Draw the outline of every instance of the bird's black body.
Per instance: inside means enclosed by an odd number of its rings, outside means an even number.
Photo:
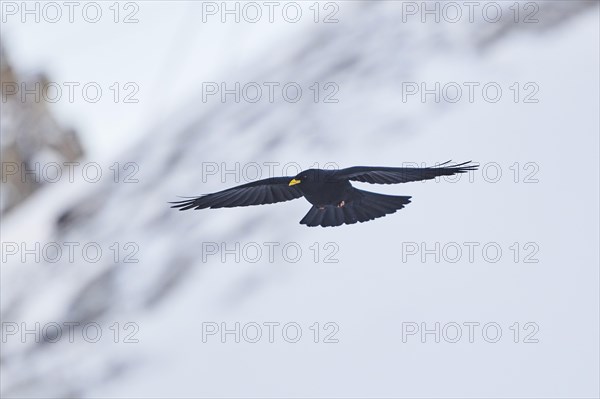
[[[336,226],[368,221],[396,212],[410,202],[410,196],[393,196],[374,193],[354,188],[350,181],[384,184],[392,184],[432,179],[439,176],[461,173],[476,169],[478,165],[472,165],[468,162],[449,166],[445,163],[436,167],[422,168],[354,167],[338,170],[309,169],[293,177],[270,178],[253,182],[215,193],[175,202],[173,207],[181,210],[245,206],[267,204],[295,199],[304,196],[313,206],[299,223],[311,226]]]
[[[310,183],[308,184],[298,184],[298,188],[305,198],[312,204],[317,206],[334,205],[339,204],[341,200],[349,199],[354,189],[348,180],[339,180],[334,178],[334,171],[313,169],[303,172],[295,177],[303,183]]]

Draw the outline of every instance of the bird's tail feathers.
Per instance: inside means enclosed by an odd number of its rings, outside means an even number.
[[[356,189],[357,195],[354,199],[347,202],[342,205],[313,206],[299,223],[309,226],[320,226],[324,227],[337,226],[344,224],[353,224],[359,222],[364,222],[378,218],[393,213],[402,208],[410,202],[410,196],[394,196],[375,193]]]

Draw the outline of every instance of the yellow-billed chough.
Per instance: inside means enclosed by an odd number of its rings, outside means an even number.
[[[410,202],[410,196],[392,196],[360,190],[353,187],[349,181],[365,182],[375,184],[394,184],[433,179],[439,176],[448,176],[477,169],[478,165],[467,162],[448,166],[449,161],[435,167],[418,168],[402,167],[369,167],[359,166],[336,170],[308,169],[293,177],[279,177],[260,180],[218,192],[175,202],[172,207],[180,210],[214,208],[224,208],[268,204],[296,199],[304,196],[313,206],[299,223],[309,226],[336,226],[372,220],[395,212]]]

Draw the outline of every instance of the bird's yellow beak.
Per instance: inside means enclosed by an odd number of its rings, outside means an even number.
[[[289,186],[291,186],[301,183],[301,180],[293,179],[289,182]]]

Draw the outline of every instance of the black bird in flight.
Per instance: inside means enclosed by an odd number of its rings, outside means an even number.
[[[448,176],[478,169],[478,165],[467,162],[451,165],[449,161],[435,167],[417,168],[405,167],[369,167],[359,166],[336,170],[308,169],[295,176],[271,178],[256,181],[218,192],[171,203],[180,210],[235,207],[268,204],[296,199],[304,196],[313,206],[299,223],[309,226],[336,226],[368,221],[394,213],[410,202],[410,196],[393,196],[365,191],[353,187],[349,181],[364,182],[374,184],[394,184],[433,179],[439,176]]]

